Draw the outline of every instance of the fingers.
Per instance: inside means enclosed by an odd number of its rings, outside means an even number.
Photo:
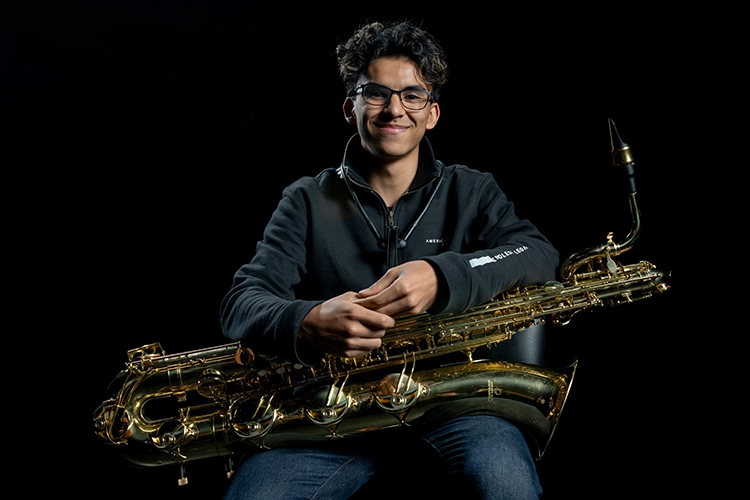
[[[352,317],[340,322],[336,330],[324,330],[319,333],[320,344],[326,352],[345,357],[355,357],[364,355],[380,347],[387,328],[391,327],[395,322],[392,317],[359,307],[368,314],[364,315],[375,319],[356,319]],[[378,323],[385,326],[375,326],[367,323]]]
[[[396,293],[387,293],[368,298],[359,300],[356,303],[367,309],[386,315],[392,318],[410,314],[417,314],[426,310],[418,296],[414,294],[397,295]]]
[[[360,295],[350,292],[334,298],[314,308],[303,321],[297,340],[310,344],[324,352],[339,356],[352,357],[360,356],[380,347],[382,338],[385,334],[386,329],[393,327],[395,323],[394,319],[382,313],[358,305],[353,302]]]
[[[394,317],[425,312],[434,302],[437,295],[438,282],[436,273],[430,264],[424,261],[411,261],[388,270],[384,276],[367,289],[360,291],[360,298],[353,301],[363,307]]]
[[[387,289],[400,275],[400,271],[398,267],[390,269],[376,282],[369,287],[360,291],[359,295],[365,298],[374,296]]]
[[[437,295],[438,282],[436,273],[430,264],[425,261],[411,261],[388,270],[376,283],[358,293],[349,292],[333,298],[315,307],[303,321],[297,340],[308,343],[325,352],[335,355],[349,357],[362,356],[379,347],[386,330],[394,326],[396,317],[424,312],[434,303]]]

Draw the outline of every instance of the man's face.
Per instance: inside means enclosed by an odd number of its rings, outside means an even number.
[[[437,122],[440,113],[437,103],[430,102],[423,110],[409,110],[404,108],[398,95],[394,93],[391,97],[390,102],[382,106],[375,106],[367,104],[361,94],[347,99],[344,105],[344,113],[348,122],[357,126],[363,147],[377,159],[384,162],[391,162],[406,158],[417,158],[419,143],[426,131],[432,129]],[[432,89],[418,77],[417,66],[410,59],[389,57],[382,57],[373,61],[369,67],[366,74],[361,77],[358,85],[369,83],[379,84],[396,91],[408,88],[421,88],[428,91]]]

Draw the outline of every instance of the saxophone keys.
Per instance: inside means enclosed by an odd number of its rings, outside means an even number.
[[[319,426],[329,427],[337,424],[341,422],[349,412],[352,405],[352,399],[349,394],[345,393],[342,388],[333,385],[326,387],[321,387],[310,400],[310,404],[304,408],[304,413],[308,420]]]
[[[174,452],[180,457],[179,448],[191,442],[198,434],[197,430],[192,423],[183,421],[182,419],[178,420],[173,419],[165,422],[159,427],[158,432],[151,438],[155,448],[169,452]]]
[[[129,438],[133,435],[132,423],[132,419],[128,411],[113,400],[109,400],[102,403],[95,414],[94,423],[96,434],[102,441],[114,444],[126,443]]]
[[[228,415],[228,419],[231,427],[237,435],[243,438],[257,439],[266,435],[275,425],[279,417],[278,411],[272,406],[270,401],[265,398],[252,398],[248,399],[235,401],[230,407]]]
[[[378,407],[386,412],[395,414],[407,411],[417,402],[423,391],[423,387],[411,378],[402,374],[394,373],[383,378],[374,392],[375,401]]]
[[[199,375],[196,390],[200,395],[206,398],[216,400],[223,400],[226,395],[226,380],[224,374],[218,370],[209,368],[205,370]]]

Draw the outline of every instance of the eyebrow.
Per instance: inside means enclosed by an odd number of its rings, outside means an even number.
[[[418,84],[414,84],[416,85],[410,85],[405,87],[401,89],[390,89],[392,90],[400,90],[398,91],[407,90],[421,90],[426,92],[430,92],[429,90]],[[376,82],[368,81],[359,85],[364,85],[371,84],[381,86],[389,89],[391,88],[386,85]]]

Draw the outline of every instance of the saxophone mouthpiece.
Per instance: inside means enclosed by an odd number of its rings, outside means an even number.
[[[613,120],[609,118],[609,126],[613,164],[616,169],[622,169],[627,181],[628,193],[633,194],[637,193],[634,176],[634,162],[629,145],[622,140]]]

